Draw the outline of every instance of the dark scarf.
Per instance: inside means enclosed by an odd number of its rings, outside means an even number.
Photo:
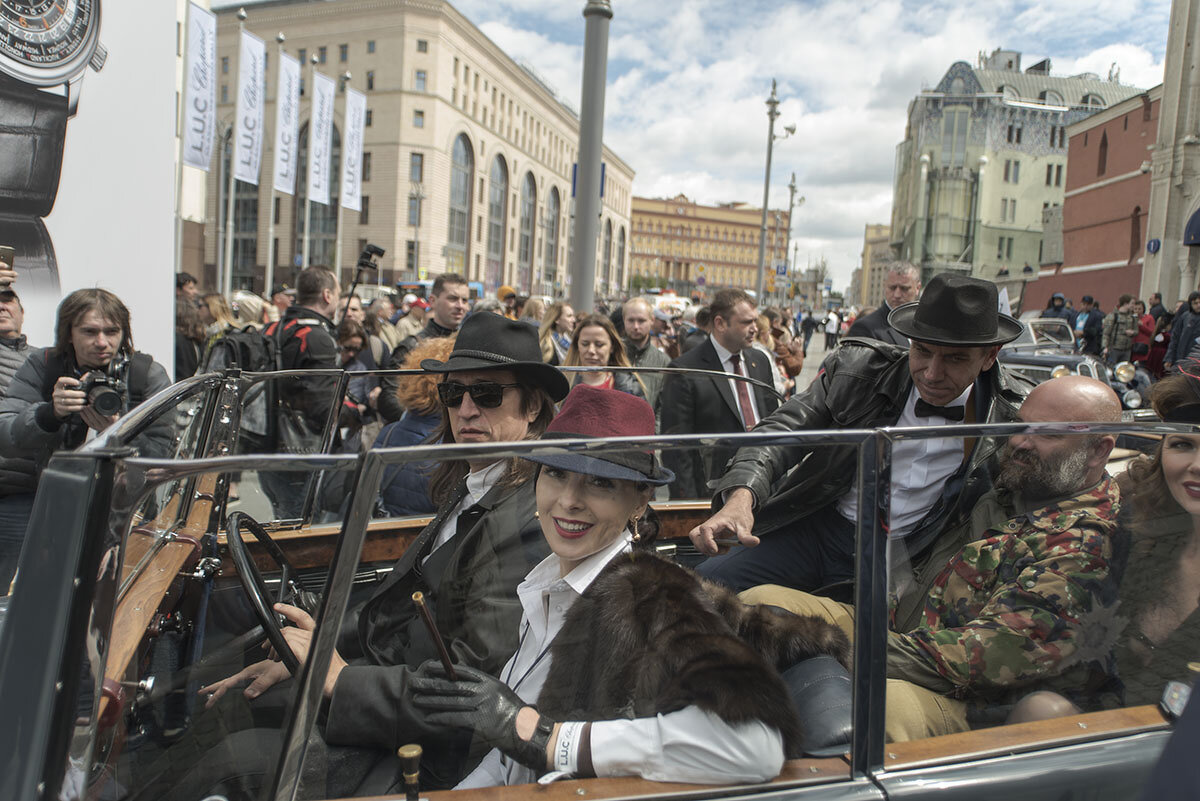
[[[815,617],[800,617],[770,606],[744,606],[730,591],[704,580],[679,565],[644,551],[619,556],[609,563],[569,611],[562,629],[551,645],[552,665],[537,704],[539,711],[557,720],[598,720],[647,717],[695,705],[731,724],[758,720],[781,731],[788,758],[800,756],[800,723],[779,672],[808,657],[829,653],[846,664],[851,649],[842,630]]]

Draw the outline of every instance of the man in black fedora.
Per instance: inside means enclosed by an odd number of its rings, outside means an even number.
[[[1020,386],[995,361],[1001,345],[1019,335],[1020,323],[998,311],[997,289],[991,282],[953,274],[940,274],[930,281],[920,300],[892,309],[887,322],[911,341],[907,348],[871,339],[847,338],[825,361],[814,383],[763,420],[754,431],[780,431],[944,425],[960,422],[1006,422],[1014,420],[1029,385]],[[720,549],[715,540],[737,537],[741,545],[702,564],[700,572],[738,590],[769,583],[809,591],[852,580],[858,499],[856,446],[772,446],[740,449],[715,487],[714,515],[689,533],[700,552],[716,556]],[[946,527],[968,514],[976,498],[987,489],[998,443],[987,440],[972,444],[957,438],[900,441],[893,446],[889,530],[896,551],[918,560]]]
[[[487,749],[472,753],[470,739],[457,730],[430,729],[412,707],[408,685],[411,671],[427,660],[439,654],[412,601],[413,592],[421,591],[453,660],[496,676],[517,647],[521,611],[516,586],[549,552],[537,520],[532,465],[527,460],[487,457],[476,460],[441,462],[432,473],[430,491],[439,511],[404,553],[380,587],[344,627],[323,686],[328,708],[322,735],[329,754],[325,788],[315,788],[324,797],[387,792],[398,772],[388,768],[399,746],[414,742],[424,746],[421,785],[430,789],[453,787]],[[422,361],[423,370],[442,375],[438,388],[443,420],[431,439],[466,444],[539,439],[555,415],[555,403],[568,395],[568,381],[556,368],[543,363],[535,327],[491,314],[472,315],[461,327],[449,359]],[[289,674],[281,663],[266,660],[201,691],[211,693],[210,704],[233,687],[249,682],[245,694],[252,699]],[[300,663],[306,659],[313,621],[294,606],[275,607],[297,626],[283,630]],[[382,785],[363,783],[370,776],[386,778]]]

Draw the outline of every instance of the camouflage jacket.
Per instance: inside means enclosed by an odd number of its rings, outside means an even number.
[[[1116,483],[1107,477],[1081,494],[1008,519],[982,531],[980,536],[963,546],[938,574],[926,596],[921,623],[909,631],[889,634],[888,674],[955,697],[980,700],[992,705],[1010,703],[1032,689],[1052,689],[1083,705],[1091,707],[1098,693],[1110,686],[1115,675],[1109,626],[1104,624],[1115,608],[1116,584],[1110,572],[1120,495]]]

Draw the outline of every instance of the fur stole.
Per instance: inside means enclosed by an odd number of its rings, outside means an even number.
[[[772,607],[746,606],[729,590],[704,580],[690,570],[645,551],[618,556],[606,566],[568,612],[563,628],[551,643],[551,667],[537,704],[539,711],[557,720],[598,720],[647,717],[695,705],[732,724],[758,720],[778,729],[784,737],[785,752],[790,759],[800,755],[800,727],[790,696],[779,672],[806,658],[829,653],[846,665],[850,651],[849,640],[839,628],[814,617],[801,617]]]

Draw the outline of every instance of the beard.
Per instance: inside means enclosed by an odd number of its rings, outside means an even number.
[[[996,486],[1016,492],[1029,499],[1049,499],[1073,494],[1085,488],[1088,470],[1089,449],[1086,442],[1080,442],[1081,447],[1066,453],[1058,458],[1044,459],[1032,450],[1021,450],[1021,462],[1015,458],[1017,451],[1008,443],[1001,453],[1002,466],[996,481]]]

